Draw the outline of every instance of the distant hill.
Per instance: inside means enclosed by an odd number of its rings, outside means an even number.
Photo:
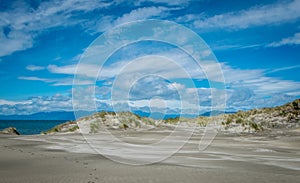
[[[55,112],[41,112],[28,115],[0,115],[0,120],[67,120],[75,120],[74,112],[61,111],[57,111]]]
[[[41,112],[28,115],[0,115],[0,120],[75,120],[75,116],[74,112],[70,111],[56,111],[54,112]],[[156,120],[163,119],[174,118],[180,116],[179,114],[165,114],[157,112],[153,113],[145,112],[140,110],[138,111],[133,111],[133,113],[138,115],[142,117],[148,117],[152,118]],[[79,116],[76,117],[82,117],[92,115],[92,112],[82,111],[75,113]],[[184,117],[191,118],[196,116],[182,115],[182,117]],[[109,112],[111,111],[106,111]]]
[[[227,111],[223,112],[219,111],[210,111],[208,112],[203,113],[199,116],[204,116],[208,117],[209,116],[215,116],[223,114],[232,114],[236,112],[231,112]]]
[[[171,118],[175,118],[180,116],[184,118],[196,118],[198,116],[207,116],[205,117],[212,116],[216,116],[222,114],[232,114],[236,112],[224,111],[226,112],[216,111],[209,111],[198,115],[184,114],[175,114],[169,113],[165,114],[157,112],[153,113],[146,112],[138,110],[139,111],[133,111],[133,113],[143,117],[148,117],[152,118],[156,120],[163,119],[165,120]]]
[[[192,118],[196,117],[196,115],[182,114],[176,114],[168,113],[166,114],[157,112],[149,113],[151,112],[146,112],[139,110],[137,111],[133,111],[133,113],[138,115],[142,117],[147,117],[157,120],[163,119],[174,118],[181,116],[182,117],[188,118]]]

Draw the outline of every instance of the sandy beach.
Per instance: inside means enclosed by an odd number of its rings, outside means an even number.
[[[300,0],[239,0],[133,0],[0,0],[0,183],[286,183],[300,183],[300,4]]]
[[[24,136],[15,137],[2,135],[0,139],[0,182],[21,182],[25,183],[44,182],[123,182],[236,182],[299,182],[300,178],[300,135],[299,131],[284,132],[280,131],[256,135],[243,135],[219,134],[208,148],[202,152],[197,151],[197,147],[200,136],[196,134],[192,136],[191,140],[178,152],[164,161],[148,165],[135,166],[118,163],[98,154],[86,145],[81,134],[67,134]],[[128,141],[139,135],[138,139],[157,138],[164,133],[153,131],[150,133],[126,132],[120,132],[118,137]]]

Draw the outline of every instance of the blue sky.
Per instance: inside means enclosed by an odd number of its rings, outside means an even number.
[[[123,0],[109,1],[51,0],[47,1],[33,0],[8,1],[0,0],[0,114],[27,114],[44,111],[73,111],[72,98],[72,86],[76,66],[85,50],[97,37],[119,25],[138,20],[152,19],[173,21],[190,29],[198,34],[207,44],[215,55],[224,74],[226,93],[226,109],[231,111],[242,110],[280,105],[300,97],[300,10],[300,0],[285,0],[281,1],[267,0],[263,1],[253,0],[249,1],[229,0],[220,1],[206,0],[141,0],[130,2]],[[194,100],[191,92],[196,92],[199,96],[198,104],[203,112],[209,110],[210,106],[212,89],[205,78],[200,76],[199,72],[189,65],[192,79],[195,83],[190,85],[185,78],[178,75],[172,75],[172,80],[164,79],[154,76],[147,76],[130,85],[131,89],[127,101],[121,100],[117,101],[118,109],[127,106],[134,110],[149,110],[150,104],[153,111],[166,111],[172,113],[179,113],[180,94],[186,96],[190,102]],[[153,41],[139,43],[122,48],[111,56],[103,70],[105,77],[96,81],[96,87],[92,88],[87,86],[82,92],[83,100],[95,102],[99,110],[112,110],[111,98],[113,94],[112,87],[119,71],[133,60],[146,55],[156,54],[188,64],[190,59],[173,46]],[[148,70],[161,68],[159,64],[151,63],[151,58],[146,57],[145,65],[142,67],[132,64],[129,70],[151,68]],[[95,98],[84,98],[89,89],[95,91]],[[85,65],[86,74],[96,72],[91,65]],[[164,72],[172,71],[173,67],[166,64]],[[82,109],[90,107],[87,103]]]

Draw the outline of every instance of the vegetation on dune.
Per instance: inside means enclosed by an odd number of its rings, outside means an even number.
[[[2,130],[0,130],[0,134],[13,135],[20,135],[20,134],[17,130],[17,129],[13,127],[9,127],[7,128],[6,128]]]
[[[150,118],[144,117],[139,116],[139,115],[131,113],[132,112],[117,112],[119,113],[102,111],[81,119],[78,121],[90,121],[89,125],[90,127],[90,133],[96,133],[98,132],[100,128],[117,129],[125,130],[127,129],[131,129],[148,128],[152,126],[156,126],[156,121]]]
[[[95,122],[91,122],[90,125],[90,129],[91,133],[97,133],[99,129],[99,125],[98,121],[93,121]]]
[[[294,101],[286,104],[282,106],[271,108],[253,109],[248,111],[239,111],[233,114],[221,114],[217,116],[213,116],[209,117],[200,116],[194,119],[178,118],[180,117],[166,119],[164,122],[168,124],[175,124],[179,122],[196,122],[199,126],[204,127],[210,123],[215,123],[220,125],[220,130],[226,130],[224,131],[230,130],[240,132],[256,132],[261,131],[265,129],[278,128],[292,128],[299,127],[300,119],[300,98]]]
[[[158,126],[173,125],[184,122],[196,124],[200,127],[204,127],[211,123],[217,124],[219,126],[219,130],[223,131],[240,132],[244,132],[249,133],[261,131],[265,129],[278,128],[292,128],[299,127],[300,119],[300,98],[294,101],[278,107],[270,108],[255,109],[247,111],[239,111],[233,114],[221,114],[217,116],[212,116],[208,117],[200,116],[196,118],[183,118],[177,117],[164,120],[156,120],[128,112],[108,112],[104,111],[98,112],[90,116],[84,117],[75,122],[75,121],[68,122],[57,126],[44,133],[69,132],[73,132],[79,129],[77,122],[80,123],[87,122],[90,128],[90,133],[97,133],[100,128],[118,129],[123,130],[130,129],[153,128]]]
[[[64,123],[56,126],[49,130],[41,133],[44,134],[49,134],[61,132],[74,132],[78,130],[79,130],[79,125],[78,127],[77,122],[73,121],[69,121],[69,122]]]
[[[291,128],[298,127],[300,122],[300,98],[294,101],[281,106],[279,106],[272,108],[253,109],[248,111],[239,111],[233,114],[228,114],[224,116],[224,122],[222,122],[222,125],[229,128],[237,124],[241,124],[245,129],[248,128],[252,129],[255,131],[261,131],[268,128]]]
[[[175,117],[173,118],[169,118],[163,121],[166,123],[168,123],[172,124],[177,123],[181,120],[183,120],[179,118],[181,117]]]

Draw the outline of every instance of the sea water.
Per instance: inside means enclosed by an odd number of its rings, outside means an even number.
[[[65,122],[67,122],[64,120],[0,120],[0,130],[4,129],[8,127],[15,127],[17,130],[21,135],[27,135],[40,134],[40,133],[48,130],[56,126]]]

